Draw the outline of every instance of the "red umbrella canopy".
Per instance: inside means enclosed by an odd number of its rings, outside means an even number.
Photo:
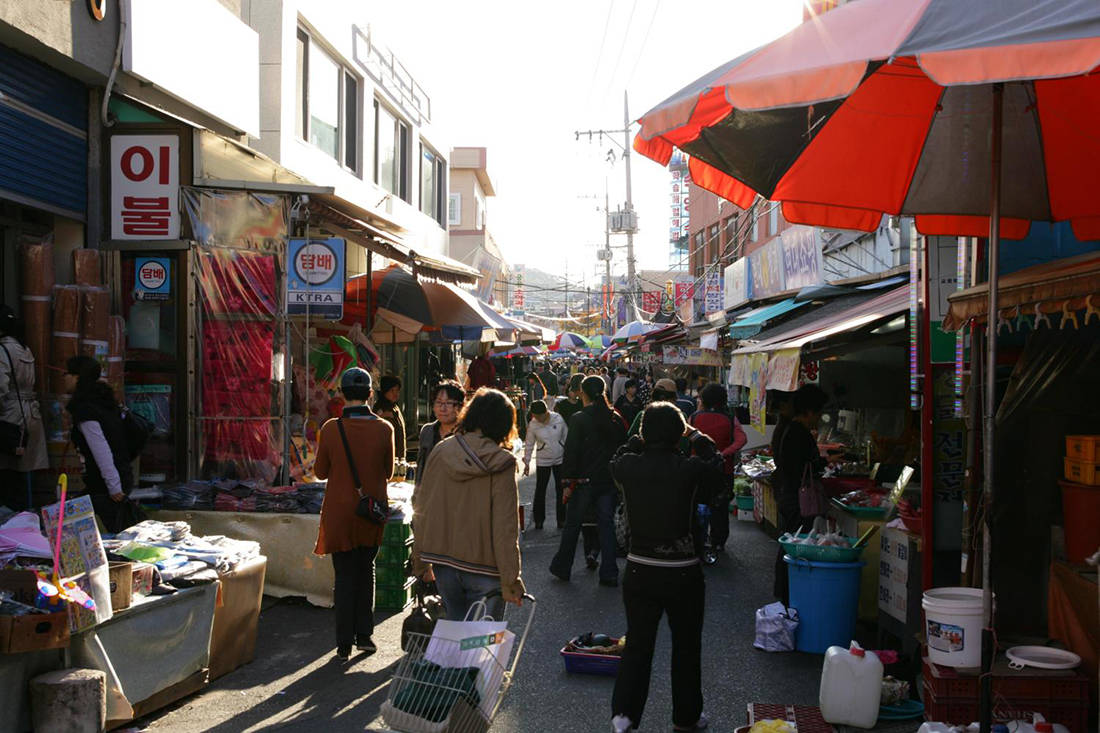
[[[823,14],[768,45],[741,56],[684,88],[644,115],[633,146],[638,152],[667,165],[675,146],[689,154],[693,182],[747,209],[757,195],[782,203],[784,216],[790,222],[869,231],[877,228],[883,215],[913,215],[922,234],[985,236],[989,235],[992,101],[989,84],[1004,82],[1001,212],[1003,237],[1025,237],[1031,221],[1070,221],[1078,239],[1100,239],[1100,198],[1091,184],[1100,163],[1100,75],[1093,74],[1100,62],[1100,3],[1095,0],[999,0],[981,3],[952,0],[859,0]]]

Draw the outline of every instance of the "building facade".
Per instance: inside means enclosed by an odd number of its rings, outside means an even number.
[[[450,188],[448,196],[447,220],[449,232],[449,257],[479,270],[481,274],[477,295],[486,302],[501,307],[510,307],[508,264],[488,225],[487,199],[496,195],[494,180],[489,171],[487,150],[483,147],[456,147],[450,151]]]

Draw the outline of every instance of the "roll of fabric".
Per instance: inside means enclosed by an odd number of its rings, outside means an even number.
[[[73,250],[73,263],[74,281],[75,285],[97,287],[102,285],[100,273],[100,260],[98,250],[83,248]]]
[[[74,285],[62,285],[54,287],[53,328],[50,348],[51,364],[55,369],[50,371],[51,394],[63,394],[63,379],[66,361],[80,352],[81,318],[81,288]]]
[[[35,390],[45,394],[49,389],[48,368],[50,363],[51,329],[51,311],[50,296],[55,283],[54,271],[53,246],[49,242],[25,243],[20,249],[21,263],[21,290],[22,314],[26,329],[27,345],[35,358]]]
[[[80,353],[98,359],[104,374],[108,372],[108,344],[110,309],[110,294],[104,287],[82,287],[81,292],[81,333]]]
[[[125,349],[125,319],[121,316],[109,316],[107,380],[120,404],[124,404],[124,371]]]

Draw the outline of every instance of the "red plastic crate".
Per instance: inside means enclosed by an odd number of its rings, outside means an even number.
[[[750,726],[761,720],[785,720],[795,724],[799,733],[834,733],[834,727],[823,719],[819,707],[811,706],[799,706],[763,703],[750,703],[748,707],[748,722]]]
[[[1041,713],[1048,722],[1064,725],[1071,733],[1088,733],[1088,702],[1078,703],[1067,701],[1034,700],[1022,698],[1008,698],[995,693],[993,716],[996,722],[1008,722],[1014,720],[1032,720],[1034,713]],[[950,698],[944,699],[937,696],[929,685],[924,684],[925,719],[955,725],[966,725],[979,719],[980,702],[975,699]]]
[[[1004,699],[1038,701],[1047,704],[1057,703],[1088,704],[1090,693],[1090,682],[1088,676],[1078,672],[1052,671],[1035,669],[1015,670],[1008,669],[1006,660],[1002,657],[993,668],[994,681],[993,686],[995,695]],[[976,702],[980,697],[980,677],[976,674],[960,674],[956,669],[933,664],[926,656],[923,660],[923,676],[925,684],[939,700],[960,700],[966,702]]]

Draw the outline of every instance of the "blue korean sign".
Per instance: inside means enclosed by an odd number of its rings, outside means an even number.
[[[345,286],[345,240],[337,238],[323,239],[290,239],[288,246],[286,304],[287,315],[308,315],[333,320],[340,320],[343,316],[343,309]]]
[[[157,257],[136,257],[135,262],[135,282],[133,296],[135,301],[167,301],[170,297],[171,287],[169,258]]]

